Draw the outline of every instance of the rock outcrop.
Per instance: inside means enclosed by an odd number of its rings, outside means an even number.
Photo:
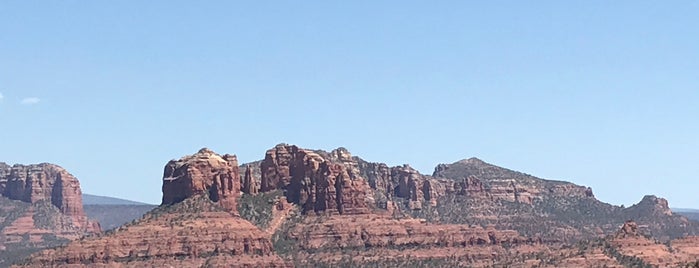
[[[633,257],[655,267],[691,267],[687,264],[699,260],[699,238],[695,236],[690,236],[670,241],[666,243],[661,243],[647,235],[642,234],[641,227],[635,221],[627,221],[620,229],[610,240],[610,244],[615,247],[620,254]],[[651,200],[651,197],[646,197],[652,202],[657,200]]]
[[[528,204],[532,205],[537,200],[541,200],[547,195],[553,195],[573,197],[594,197],[592,191],[589,187],[580,186],[570,183],[558,181],[543,180],[530,175],[514,171],[489,164],[477,158],[470,158],[450,164],[440,164],[434,169],[433,177],[438,178],[444,178],[457,181],[463,181],[465,186],[470,188],[466,191],[472,194],[479,194],[485,191],[487,196],[497,200],[501,200],[511,202]],[[489,186],[483,187],[484,183]],[[462,187],[461,191],[464,192]]]
[[[657,197],[653,195],[646,195],[639,203],[629,207],[629,211],[638,210],[643,214],[665,215],[669,216],[673,214],[666,199]]]
[[[639,237],[640,235],[638,229],[638,224],[633,221],[626,221],[616,234],[615,237],[618,238]]]
[[[386,215],[366,214],[364,215],[338,215],[320,218],[314,216],[306,217],[304,221],[286,232],[286,239],[295,243],[301,249],[299,254],[303,266],[362,266],[368,263],[379,263],[399,259],[410,259],[414,261],[446,259],[459,259],[464,262],[458,266],[475,267],[496,265],[517,251],[530,251],[538,248],[538,242],[526,238],[511,230],[498,230],[491,227],[445,224],[433,224],[421,219],[396,219]],[[350,262],[342,262],[345,256],[353,256]],[[337,254],[338,250],[344,254]]]
[[[71,218],[75,226],[88,232],[99,232],[99,226],[95,223],[89,221],[83,210],[82,201],[82,195],[79,182],[74,176],[61,167],[53,164],[46,163],[34,165],[15,165],[10,168],[3,163],[0,170],[0,190],[2,190],[2,196],[13,200],[17,200],[33,204],[41,202],[46,202],[50,203],[60,210],[60,212]]]
[[[300,205],[305,213],[312,212],[321,213],[358,214],[368,212],[369,203],[367,199],[371,197],[371,190],[366,180],[359,177],[358,171],[353,171],[351,158],[339,152],[335,153],[336,161],[326,153],[322,155],[314,151],[303,149],[293,145],[280,144],[267,151],[265,159],[261,164],[262,178],[261,191],[265,192],[280,189],[286,190],[286,198],[291,202]]]
[[[0,163],[0,267],[6,266],[8,262],[19,260],[33,250],[56,246],[81,237],[87,234],[99,233],[101,231],[98,223],[88,219],[83,210],[82,197],[80,185],[77,179],[63,168],[54,164],[18,165],[10,166],[4,163]]]
[[[186,156],[178,160],[173,160],[167,163],[164,170],[162,193],[163,191],[162,204],[165,205],[180,202],[190,197],[206,193],[212,201],[217,202],[224,208],[233,213],[237,213],[236,205],[237,199],[240,194],[240,179],[239,169],[236,156],[227,154],[222,156],[204,147],[194,155]]]
[[[254,179],[252,173],[253,167],[249,165],[245,166],[245,171],[242,182],[242,192],[246,193],[247,194],[257,194],[259,187],[256,180]]]
[[[87,265],[91,267],[285,267],[290,266],[275,254],[268,234],[239,216],[236,204],[241,190],[239,169],[236,157],[232,155],[219,155],[208,149],[202,149],[196,154],[166,163],[163,179],[163,202],[161,206],[148,213],[141,219],[101,236],[91,237],[72,242],[65,246],[43,251],[34,255],[21,265],[30,267],[73,267]]]

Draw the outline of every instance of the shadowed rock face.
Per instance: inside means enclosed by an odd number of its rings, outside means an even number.
[[[366,200],[372,192],[366,180],[358,178],[358,171],[353,169],[351,157],[341,152],[334,152],[330,154],[302,149],[292,145],[281,144],[267,151],[265,159],[261,164],[262,176],[261,191],[266,192],[279,189],[285,189],[287,198],[291,202],[298,204],[302,207],[304,212],[351,214],[366,213],[369,205]]]
[[[167,163],[164,170],[162,193],[163,191],[162,204],[166,205],[180,202],[189,197],[201,194],[206,193],[212,201],[217,202],[224,208],[228,209],[232,213],[237,213],[236,206],[236,201],[240,193],[240,177],[237,159],[236,155],[227,155],[221,156],[208,149],[204,148],[199,151],[194,155],[186,156],[178,160],[173,160]]]
[[[15,165],[11,167],[3,163],[0,166],[0,188],[2,196],[12,199],[34,204],[41,202],[48,202],[60,210],[60,212],[71,218],[75,227],[92,232],[99,232],[99,226],[95,223],[89,222],[83,210],[82,201],[82,195],[79,182],[74,176],[61,167],[56,165],[47,163],[32,165]]]
[[[242,192],[243,192],[247,194],[255,194],[257,193],[259,188],[256,181],[254,179],[252,174],[253,170],[253,169],[250,165],[246,165],[245,170],[245,172],[242,181]]]

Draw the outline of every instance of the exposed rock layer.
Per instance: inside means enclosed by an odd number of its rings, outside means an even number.
[[[79,229],[82,229],[88,232],[99,232],[99,227],[96,223],[88,221],[82,206],[82,195],[79,182],[74,176],[61,167],[53,164],[46,163],[34,165],[15,165],[11,167],[3,163],[0,166],[0,192],[3,196],[13,200],[17,200],[33,204],[41,202],[47,202],[52,204],[64,214],[72,219],[72,224]]]
[[[285,267],[286,263],[273,253],[272,244],[263,232],[249,222],[235,216],[211,201],[203,194],[189,198],[171,206],[163,206],[149,213],[141,220],[133,224],[118,229],[112,233],[103,236],[84,239],[56,249],[47,250],[33,256],[25,265],[30,266],[75,267],[88,264],[92,267],[213,267]]]
[[[339,152],[335,153],[337,161],[333,161],[329,155],[324,156],[316,152],[299,148],[297,146],[281,144],[267,151],[265,159],[261,164],[262,175],[261,182],[261,190],[264,192],[279,189],[285,189],[288,200],[301,206],[304,212],[350,214],[367,213],[369,204],[366,199],[371,198],[371,189],[366,180],[358,178],[358,171],[352,170],[348,164],[341,161],[347,157]]]
[[[221,156],[208,149],[204,148],[193,155],[184,157],[178,160],[173,160],[167,163],[164,169],[162,192],[163,192],[162,203],[164,205],[172,204],[180,202],[189,197],[202,194],[207,194],[212,201],[217,202],[232,213],[237,213],[236,206],[236,201],[240,193],[240,175],[236,155],[225,155]]]

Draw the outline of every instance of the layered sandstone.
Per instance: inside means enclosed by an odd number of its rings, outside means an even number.
[[[265,159],[261,164],[261,191],[265,192],[278,189],[285,189],[287,198],[290,202],[300,205],[305,212],[348,214],[368,213],[369,203],[366,199],[371,198],[370,188],[366,180],[360,178],[357,171],[353,171],[349,164],[341,160],[347,158],[341,154],[336,155],[338,161],[334,161],[327,154],[324,156],[316,152],[299,148],[293,145],[280,144],[267,151]]]
[[[283,267],[287,265],[273,251],[271,243],[264,232],[247,221],[233,215],[225,209],[212,202],[204,195],[199,195],[170,206],[163,206],[147,214],[137,222],[120,228],[111,233],[102,236],[83,239],[73,242],[66,246],[40,252],[23,264],[27,266],[81,267],[87,264],[91,267],[273,267]]]
[[[589,187],[579,186],[571,183],[556,181],[543,180],[530,175],[506,169],[489,164],[477,158],[470,158],[450,164],[441,164],[436,167],[432,177],[443,178],[459,181],[466,181],[467,184],[476,184],[469,188],[480,192],[485,191],[488,195],[497,200],[519,203],[523,203],[532,205],[537,200],[542,200],[547,195],[552,195],[572,197],[590,198],[594,197],[592,191]],[[487,183],[487,187],[483,187],[483,182]]]
[[[418,245],[426,247],[437,246],[447,247],[456,246],[461,247],[485,245],[491,245],[529,243],[533,242],[511,230],[497,230],[491,227],[485,228],[478,226],[447,224],[431,224],[421,219],[395,219],[388,216],[375,214],[349,216],[343,215],[332,216],[327,218],[309,217],[305,222],[289,232],[289,237],[299,241],[299,246],[305,250],[312,250],[334,248],[348,248],[399,247],[413,245]]]
[[[0,167],[0,189],[3,196],[10,199],[34,204],[42,202],[46,202],[51,204],[57,208],[60,212],[72,219],[72,223],[76,228],[89,232],[99,232],[99,226],[95,223],[89,221],[83,210],[82,203],[82,195],[79,182],[74,176],[61,167],[53,164],[46,163],[34,165],[16,165],[9,167],[3,163]]]
[[[405,259],[419,260],[442,259],[458,259],[466,266],[484,266],[493,265],[509,259],[518,252],[536,252],[542,249],[537,242],[526,238],[511,230],[498,230],[491,227],[445,224],[432,224],[420,219],[395,219],[385,215],[367,214],[363,215],[338,215],[327,217],[310,216],[287,232],[287,239],[294,241],[300,249],[300,257],[310,263],[306,265],[345,265],[342,259],[349,255],[353,257],[352,262],[356,265]],[[337,254],[338,250],[345,254]]]
[[[222,156],[204,147],[194,155],[186,156],[178,160],[173,160],[167,163],[164,169],[163,183],[162,188],[163,195],[162,200],[162,205],[174,204],[182,201],[189,197],[202,194],[207,194],[212,201],[217,202],[224,208],[233,213],[237,213],[236,205],[237,199],[240,194],[240,177],[238,164],[236,156],[227,154]]]

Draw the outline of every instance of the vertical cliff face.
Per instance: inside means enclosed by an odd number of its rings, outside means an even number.
[[[257,182],[253,177],[253,171],[252,173],[253,167],[250,165],[246,165],[244,175],[242,179],[242,192],[246,193],[247,194],[257,194],[259,187],[257,184]]]
[[[240,177],[237,159],[236,155],[227,155],[221,156],[208,149],[204,148],[199,151],[194,155],[186,156],[178,160],[173,160],[167,163],[164,170],[162,193],[163,191],[162,204],[164,205],[177,203],[196,195],[206,193],[212,201],[217,202],[223,207],[232,213],[237,214],[236,201],[240,193]]]
[[[298,204],[303,208],[304,212],[309,212],[337,214],[349,214],[364,213],[368,211],[369,203],[367,199],[371,197],[371,189],[366,180],[360,177],[357,164],[346,150],[337,150],[330,153],[319,152],[303,149],[293,145],[280,144],[266,152],[265,159],[261,164],[261,191],[266,192],[278,189],[285,189],[288,201]]]
[[[46,163],[34,165],[15,165],[10,167],[4,164],[0,166],[0,189],[3,196],[10,199],[35,204],[43,201],[51,204],[60,210],[60,212],[71,218],[75,226],[82,229],[93,232],[99,232],[99,227],[95,223],[89,222],[83,210],[82,203],[82,196],[79,181],[71,174],[61,167],[53,164]]]

